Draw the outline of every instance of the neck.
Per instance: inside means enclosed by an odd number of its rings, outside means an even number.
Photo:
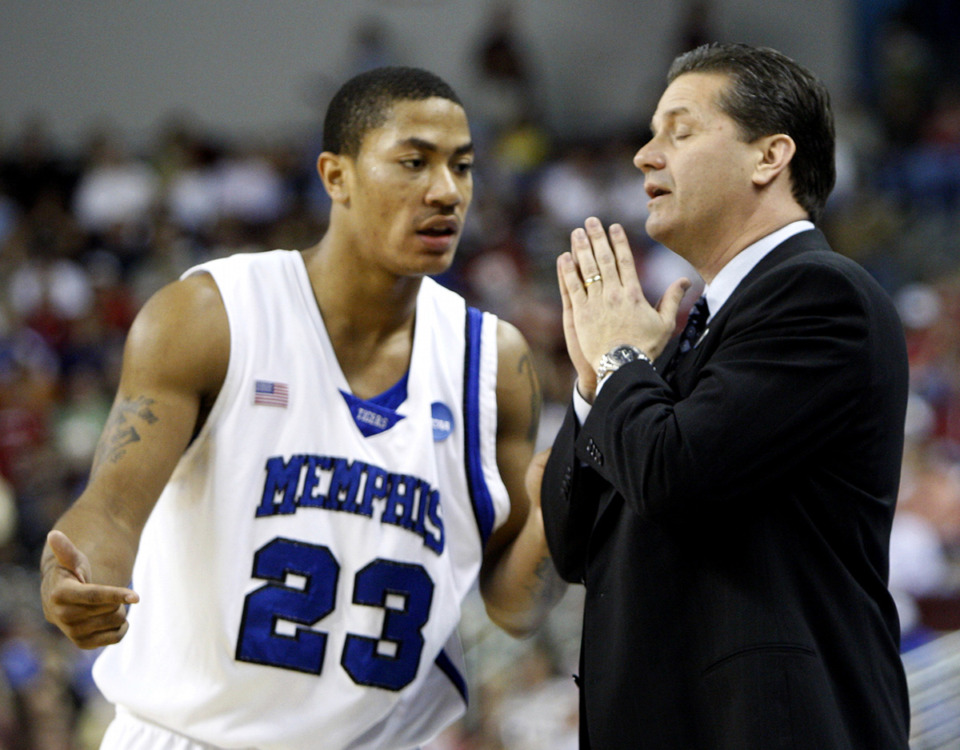
[[[421,277],[393,277],[354,254],[341,252],[325,238],[317,246],[304,252],[304,259],[315,297],[339,365],[353,393],[361,398],[370,398],[392,386],[409,366],[413,343],[417,293],[421,283]]]
[[[735,235],[697,254],[692,258],[685,255],[706,283],[711,283],[718,273],[737,255],[752,244],[795,221],[808,219],[806,213],[797,206],[795,209],[767,213],[763,215],[756,214],[743,224]]]
[[[412,323],[422,277],[404,277],[389,273],[371,263],[363,262],[361,256],[343,243],[339,243],[328,233],[319,244],[303,253],[308,275],[325,324],[332,337],[336,338],[339,331],[356,339],[378,339],[389,336]]]

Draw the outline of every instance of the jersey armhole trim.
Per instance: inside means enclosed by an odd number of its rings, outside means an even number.
[[[466,681],[447,654],[445,650],[441,650],[435,661],[436,666],[447,676],[463,699],[465,704],[468,703],[468,690]]]
[[[495,513],[491,496],[483,473],[481,452],[480,399],[480,365],[481,331],[483,316],[480,310],[468,306],[466,318],[464,377],[464,431],[467,481],[471,503],[477,522],[482,544],[485,547],[494,527]]]

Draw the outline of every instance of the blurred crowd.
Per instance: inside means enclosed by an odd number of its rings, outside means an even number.
[[[54,139],[41,115],[0,140],[0,750],[82,750],[95,747],[109,712],[89,678],[93,654],[78,651],[44,622],[39,606],[37,564],[46,531],[81,490],[115,390],[125,333],[148,295],[195,263],[236,252],[309,247],[323,235],[328,204],[314,169],[319,133],[273,140],[233,139],[199,126],[187,116],[171,115],[145,143],[134,143],[107,126],[92,131],[80,147],[68,149]],[[899,601],[906,650],[944,630],[960,629],[960,85],[933,21],[903,13],[877,28],[871,82],[856,106],[838,104],[839,178],[823,227],[835,248],[868,268],[897,302],[908,341],[912,384],[901,496],[891,548],[891,585]],[[644,123],[593,138],[557,137],[543,121],[535,76],[507,10],[497,13],[478,44],[475,88],[463,93],[471,112],[478,148],[475,200],[456,262],[441,281],[520,327],[533,347],[546,400],[539,442],[548,446],[570,395],[574,374],[565,356],[554,265],[572,230],[591,214],[627,227],[647,295],[654,300],[674,277],[693,274],[683,261],[646,238],[643,181],[630,159],[646,136]],[[576,747],[576,689],[569,675],[576,670],[579,592],[572,590],[539,637],[519,644],[494,631],[478,606],[465,620],[464,635],[471,667],[472,704],[467,717],[438,740],[433,750],[559,750]],[[382,30],[366,28],[358,66],[388,62]]]

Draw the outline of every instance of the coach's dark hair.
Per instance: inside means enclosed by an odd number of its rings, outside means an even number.
[[[420,100],[435,97],[446,99],[463,106],[453,89],[443,80],[431,72],[417,68],[401,66],[392,66],[373,69],[360,74],[347,81],[336,93],[329,104],[323,125],[323,151],[356,157],[366,132],[385,124],[391,108],[397,101]]]
[[[718,103],[721,109],[737,123],[742,138],[748,142],[767,135],[783,133],[792,137],[796,144],[796,152],[790,164],[793,196],[815,222],[819,220],[836,178],[835,155],[835,129],[829,94],[825,87],[812,73],[783,54],[772,49],[741,44],[710,43],[678,56],[673,62],[667,76],[668,84],[684,73],[720,73],[729,76],[731,83],[720,95]]]

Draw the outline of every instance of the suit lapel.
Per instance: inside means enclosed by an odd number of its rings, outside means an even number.
[[[801,253],[817,250],[832,252],[822,232],[815,229],[801,232],[790,237],[772,250],[757,263],[737,286],[721,308],[711,319],[706,332],[696,347],[680,358],[671,382],[680,398],[685,398],[695,389],[698,374],[724,337],[726,323],[731,310],[754,282],[774,267]]]

